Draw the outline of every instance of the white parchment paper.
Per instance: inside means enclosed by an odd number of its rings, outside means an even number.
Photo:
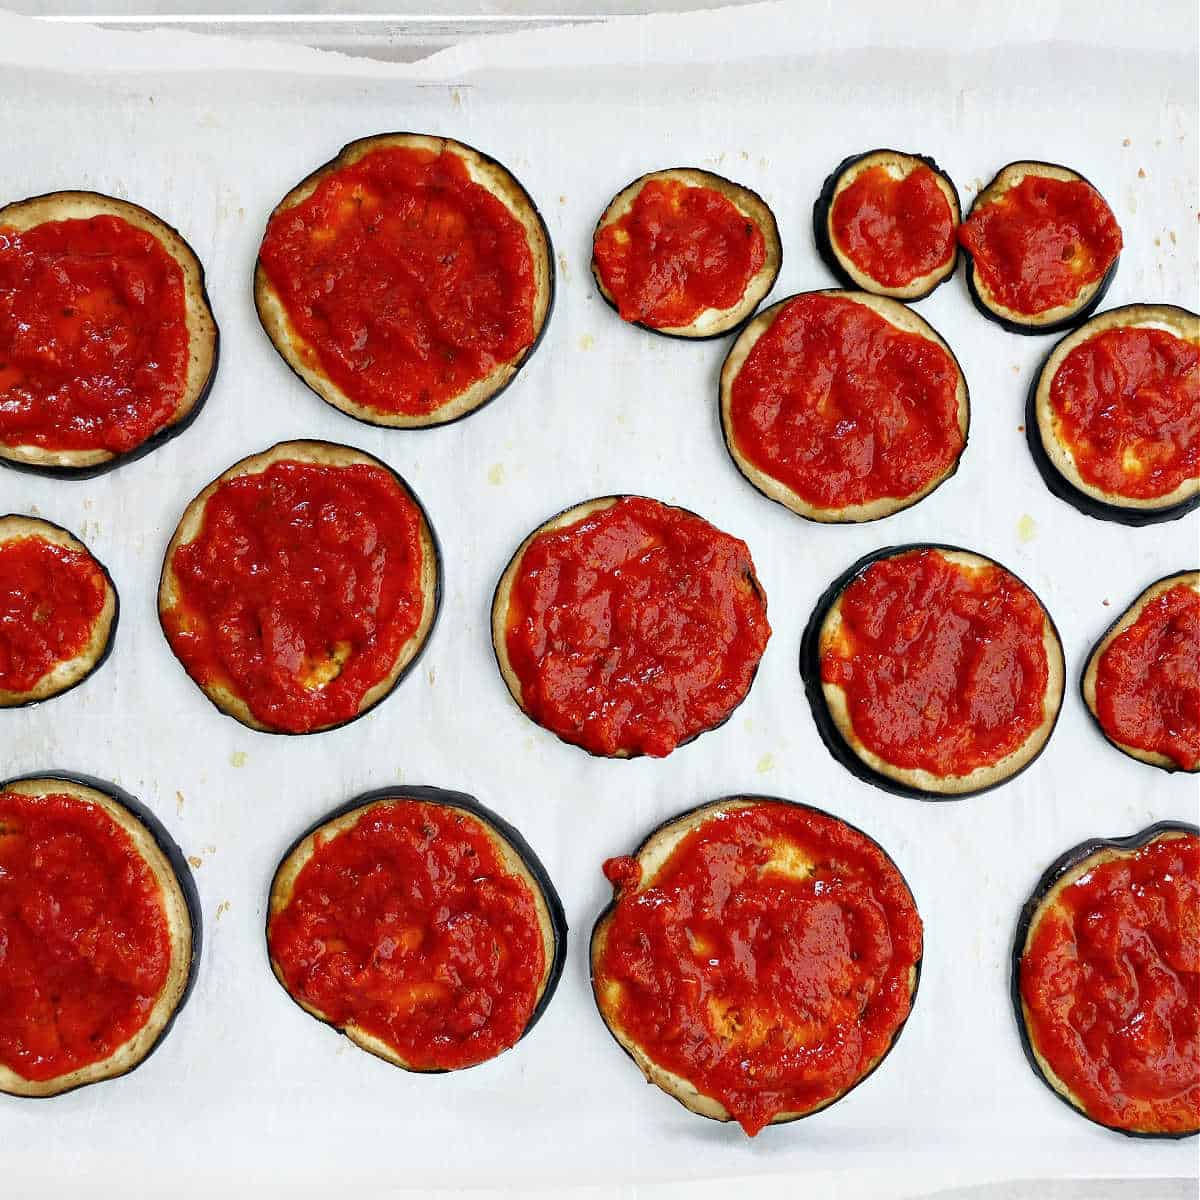
[[[224,347],[209,405],[189,432],[147,458],[91,483],[55,481],[0,471],[0,511],[38,512],[77,531],[113,571],[124,605],[114,656],[86,686],[36,709],[0,714],[0,774],[64,767],[115,780],[151,804],[198,866],[207,944],[196,991],[170,1038],[135,1075],[48,1102],[0,1101],[0,1195],[59,1195],[70,1183],[92,1195],[327,1195],[471,1186],[512,1192],[619,1186],[626,1196],[657,1194],[657,1184],[704,1179],[727,1195],[905,1195],[951,1182],[1027,1177],[1194,1177],[1196,1143],[1130,1142],[1077,1118],[1034,1079],[1021,1054],[1007,997],[1007,960],[1017,909],[1046,864],[1075,841],[1197,813],[1197,780],[1150,770],[1113,751],[1090,726],[1075,687],[1086,651],[1111,619],[1150,580],[1197,562],[1197,518],[1135,531],[1090,520],[1048,494],[1019,433],[1029,378],[1053,339],[1010,336],[974,312],[960,276],[919,306],[960,357],[973,394],[971,440],[958,475],[926,502],[885,522],[851,529],[811,526],[761,497],[739,477],[720,442],[714,386],[727,343],[677,344],[623,325],[597,296],[588,273],[591,227],[610,195],[642,171],[675,164],[707,166],[757,189],[775,208],[785,245],[783,272],[771,299],[832,282],[811,244],[810,205],[827,171],[846,154],[883,144],[935,155],[968,202],[1004,161],[1033,156],[1075,165],[1110,199],[1128,243],[1108,302],[1165,301],[1197,307],[1196,12],[1189,3],[1096,13],[1081,5],[1012,3],[984,13],[941,2],[916,6],[774,5],[472,42],[409,68],[215,40],[53,28],[0,14],[0,200],[77,186],[129,197],[177,224],[205,262]],[[926,923],[926,963],[917,1007],[895,1052],[870,1081],[826,1113],[747,1141],[739,1130],[698,1119],[643,1082],[595,1014],[586,978],[586,935],[607,894],[599,863],[634,846],[652,825],[689,805],[739,790],[780,794],[826,807],[878,837],[907,875]],[[510,165],[542,207],[559,257],[558,303],[543,345],[509,393],[467,421],[438,431],[390,432],[358,424],[322,404],[291,375],[261,333],[250,302],[252,261],[268,210],[292,184],[354,137],[394,128],[443,133],[477,145]],[[467,1073],[408,1076],[360,1052],[298,1010],[269,976],[262,929],[266,888],[276,860],[298,831],[355,792],[398,781],[469,790],[516,823],[545,861],[567,907],[573,938],[562,986],[540,1026],[514,1051]],[[157,628],[153,595],[163,549],[185,503],[226,465],[281,438],[342,440],[385,458],[422,496],[443,543],[446,590],[442,619],[420,668],[377,712],[341,731],[298,740],[255,734],[216,714],[176,664]],[[542,733],[510,703],[490,655],[487,612],[495,579],[525,532],[568,502],[616,491],[638,491],[692,508],[748,541],[768,595],[774,634],[750,698],[727,725],[662,761],[601,762]],[[796,669],[800,633],[819,592],[851,561],[880,545],[927,539],[963,544],[1000,559],[1038,590],[1062,630],[1070,679],[1062,720],[1042,760],[1010,786],[955,804],[924,804],[875,791],[834,764],[818,740]]]

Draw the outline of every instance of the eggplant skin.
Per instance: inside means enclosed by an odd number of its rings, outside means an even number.
[[[595,921],[589,941],[589,979],[597,1010],[611,1037],[651,1082],[690,1112],[721,1123],[730,1123],[733,1119],[719,1102],[701,1093],[691,1083],[652,1062],[647,1054],[645,1065],[622,1040],[604,1015],[598,982],[597,961],[602,949],[601,942],[619,901],[620,891],[614,886],[612,897]],[[672,835],[678,825],[689,831],[721,812],[763,804],[782,805],[803,809],[837,821],[868,839],[878,847],[903,881],[912,898],[912,888],[892,858],[875,839],[853,824],[815,806],[771,795],[749,793],[727,796],[701,804],[667,819],[652,829],[630,855],[640,863],[644,854],[659,839]],[[841,1093],[816,1107],[802,1113],[781,1113],[770,1122],[770,1126],[790,1124],[824,1111],[847,1096],[880,1068],[898,1041],[907,1021],[907,1017],[896,1029],[888,1046],[874,1065]],[[914,963],[910,994],[909,1018],[916,1003],[924,955]]]
[[[75,679],[65,686],[48,692],[44,695],[31,695],[28,699],[6,702],[0,698],[0,710],[29,707],[63,695],[84,683],[106,663],[113,649],[120,616],[120,595],[108,569],[82,541],[64,527],[43,518],[26,517],[20,514],[8,514],[0,517],[0,541],[3,541],[3,529],[6,522],[15,521],[41,527],[62,536],[74,548],[86,552],[100,570],[105,580],[107,592],[112,601],[112,610],[108,620],[108,630],[101,649],[84,671]]]
[[[0,1088],[0,1092],[24,1100],[48,1100],[91,1085],[119,1078],[134,1071],[161,1046],[186,1004],[194,988],[202,954],[203,924],[200,900],[193,876],[183,852],[162,823],[146,805],[115,784],[84,774],[53,770],[12,777],[0,782],[0,793],[20,784],[60,783],[97,792],[114,805],[126,811],[131,820],[143,828],[164,858],[176,882],[186,913],[190,946],[186,961],[179,968],[185,978],[174,1006],[152,1042],[135,1060],[95,1079],[71,1083],[56,1090],[28,1094]],[[173,960],[168,980],[177,971]],[[50,794],[53,789],[49,788],[42,794]]]
[[[1039,747],[1015,768],[980,786],[953,791],[932,791],[902,782],[870,767],[846,741],[833,718],[825,698],[821,676],[820,638],[825,619],[848,586],[874,563],[916,550],[938,550],[984,560],[1002,568],[1028,588],[1028,584],[1004,565],[977,552],[953,545],[940,543],[909,543],[881,548],[861,558],[835,579],[819,598],[802,635],[799,664],[806,695],[821,740],[833,758],[860,780],[893,794],[933,802],[950,802],[981,794],[1008,783],[1030,767],[1041,755],[1049,743],[1061,713],[1065,684],[1061,669],[1064,665],[1061,636],[1047,608],[1029,587],[1042,609],[1045,620],[1044,633],[1051,636],[1058,649],[1059,680],[1056,711]],[[1054,683],[1054,666],[1052,662],[1050,682]]]
[[[1022,1049],[1034,1074],[1057,1098],[1074,1112],[1096,1125],[1134,1139],[1157,1140],[1179,1140],[1195,1136],[1200,1130],[1180,1132],[1140,1132],[1106,1124],[1089,1115],[1059,1091],[1047,1077],[1034,1049],[1026,1023],[1020,987],[1021,964],[1030,929],[1047,895],[1059,880],[1093,856],[1105,850],[1129,853],[1149,844],[1164,834],[1177,833],[1200,836],[1200,829],[1195,824],[1183,821],[1167,820],[1154,823],[1134,834],[1122,837],[1089,839],[1064,852],[1044,872],[1020,912],[1011,949],[1010,996]]]
[[[495,839],[505,844],[520,860],[532,881],[541,892],[548,928],[543,927],[543,938],[548,933],[553,946],[550,964],[540,997],[515,1046],[528,1035],[547,1009],[556,991],[565,965],[568,946],[568,926],[561,899],[543,864],[519,831],[511,824],[469,794],[428,785],[398,785],[364,792],[327,813],[301,833],[284,852],[273,875],[269,891],[264,926],[264,944],[270,969],[287,996],[303,1011],[375,1056],[410,1073],[426,1075],[445,1075],[471,1069],[415,1068],[358,1041],[350,1032],[303,1003],[287,987],[270,954],[269,934],[272,917],[285,905],[277,900],[285,872],[293,856],[306,840],[330,824],[382,802],[411,800],[462,811],[479,821]],[[487,1059],[471,1066],[481,1066],[494,1059]]]
[[[0,208],[0,226],[13,210],[33,206],[43,206],[51,210],[58,206],[75,206],[91,215],[109,214],[131,218],[155,234],[184,270],[190,341],[198,334],[202,339],[201,357],[209,359],[207,367],[185,394],[182,414],[129,451],[107,457],[100,461],[79,465],[29,462],[12,456],[12,448],[0,443],[0,465],[16,471],[64,479],[85,480],[95,478],[126,464],[137,461],[185,432],[197,418],[204,407],[215,380],[220,358],[220,331],[213,313],[202,262],[178,230],[147,209],[128,201],[100,193],[84,191],[64,191],[29,197]],[[189,363],[195,357],[196,349],[189,344]],[[70,455],[81,453],[76,451],[55,452]],[[61,219],[48,214],[46,221]]]

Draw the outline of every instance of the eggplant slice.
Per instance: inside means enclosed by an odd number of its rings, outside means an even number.
[[[1193,569],[1166,576],[1149,585],[1109,627],[1090,652],[1080,683],[1080,689],[1085,705],[1095,724],[1107,741],[1125,754],[1139,761],[1172,773],[1179,771],[1190,773],[1200,772],[1200,765],[1190,770],[1180,767],[1174,760],[1156,751],[1148,751],[1121,742],[1108,733],[1100,723],[1097,708],[1096,684],[1099,662],[1115,638],[1138,620],[1147,605],[1177,585],[1189,586],[1195,592],[1200,593],[1200,570]]]
[[[651,332],[665,336],[691,340],[702,340],[721,337],[744,323],[774,286],[782,264],[783,250],[776,220],[769,206],[756,192],[714,173],[697,168],[679,167],[650,172],[633,181],[614,196],[598,220],[594,236],[626,215],[644,186],[651,181],[675,181],[690,187],[700,187],[719,193],[760,230],[764,238],[766,254],[762,267],[748,282],[738,302],[727,309],[707,309],[686,325],[658,327],[638,321],[632,323]],[[591,262],[592,274],[601,296],[614,311],[619,311],[617,301],[603,282],[594,255]]]
[[[855,735],[841,687],[823,684],[821,668],[822,647],[840,622],[840,603],[846,588],[876,562],[914,551],[935,550],[943,552],[951,561],[970,567],[997,566],[1029,588],[1014,572],[983,555],[956,546],[938,543],[914,543],[885,547],[862,557],[832,582],[820,598],[805,628],[801,643],[800,670],[808,700],[820,737],[832,756],[857,778],[894,794],[930,801],[954,800],[981,793],[1008,782],[1030,766],[1043,751],[1058,720],[1064,692],[1064,659],[1060,635],[1045,605],[1038,599],[1044,616],[1043,641],[1047,657],[1048,675],[1042,724],[1016,749],[992,765],[980,767],[962,776],[940,777],[922,768],[905,768],[891,765],[863,745]]]
[[[353,828],[374,807],[396,801],[410,800],[460,810],[482,827],[511,873],[524,881],[534,897],[546,963],[536,1005],[518,1041],[527,1036],[549,1006],[559,982],[566,961],[568,928],[562,903],[546,869],[517,829],[470,795],[433,786],[398,786],[367,791],[326,814],[292,843],[277,866],[269,891],[265,932],[268,938],[272,919],[290,903],[298,876],[313,854],[318,840],[325,842]],[[353,1024],[339,1025],[320,1010],[292,993],[285,982],[282,970],[271,955],[268,942],[268,955],[273,973],[283,989],[300,1008],[368,1052],[408,1072],[427,1074],[449,1074],[447,1069],[411,1067],[387,1042]]]
[[[820,523],[848,524],[875,521],[906,509],[926,497],[956,473],[968,440],[970,420],[970,398],[965,376],[953,351],[937,331],[917,313],[896,300],[860,291],[824,289],[816,293],[801,293],[787,297],[763,310],[742,330],[730,349],[722,367],[719,384],[719,414],[726,447],[738,470],[759,492],[805,519]],[[789,486],[752,463],[738,444],[731,415],[733,386],[751,351],[787,305],[799,297],[808,294],[825,295],[849,300],[873,311],[897,329],[923,338],[939,346],[949,356],[957,371],[958,420],[964,444],[949,467],[921,488],[905,496],[884,497],[861,504],[830,508],[812,504]]]
[[[182,395],[169,422],[132,449],[121,454],[105,450],[50,450],[34,445],[8,445],[0,441],[0,462],[15,469],[65,478],[88,479],[140,458],[184,432],[197,417],[206,400],[215,377],[219,356],[219,334],[206,289],[204,268],[195,253],[178,231],[150,211],[124,200],[88,191],[62,191],[25,199],[0,208],[0,228],[7,226],[22,231],[51,222],[85,219],[105,215],[114,216],[152,235],[178,264],[183,275],[189,347],[187,375]]]
[[[350,142],[332,159],[307,176],[284,197],[270,214],[269,221],[305,201],[325,178],[347,168],[377,150],[395,147],[453,154],[463,161],[472,180],[500,201],[522,227],[533,259],[535,286],[533,320],[534,336],[530,345],[512,359],[497,363],[489,373],[430,413],[412,414],[379,411],[348,396],[320,367],[317,355],[294,327],[281,298],[267,276],[260,259],[255,265],[254,290],[256,309],[263,328],[277,351],[296,375],[325,402],[365,424],[396,428],[428,428],[452,423],[482,408],[509,386],[541,342],[554,305],[555,274],[553,249],[548,229],[536,205],[521,183],[498,161],[468,145],[452,139],[406,132],[377,134]]]
[[[64,794],[103,809],[128,835],[137,851],[160,884],[170,940],[170,962],[167,981],[143,1028],[105,1059],[46,1081],[29,1081],[0,1064],[0,1092],[19,1097],[42,1098],[60,1095],[83,1086],[126,1075],[142,1064],[163,1041],[187,1001],[194,986],[202,948],[202,920],[199,898],[192,874],[183,853],[162,824],[146,806],[118,786],[84,775],[50,772],[18,777],[0,783],[0,791],[36,796]]]
[[[851,156],[843,160],[825,180],[813,208],[813,227],[816,246],[822,259],[843,287],[907,302],[922,300],[953,275],[958,265],[957,241],[949,261],[902,286],[888,286],[879,282],[856,264],[835,241],[832,226],[832,210],[837,197],[864,172],[874,167],[882,167],[899,181],[923,165],[933,172],[937,185],[950,207],[955,233],[961,221],[961,205],[956,186],[932,157],[882,148]]]
[[[105,581],[105,599],[86,645],[72,658],[59,661],[27,691],[11,691],[0,687],[0,709],[30,705],[62,694],[79,685],[99,668],[110,655],[119,618],[119,596],[112,579],[104,565],[69,531],[47,520],[15,514],[0,517],[0,544],[32,537],[87,555],[99,569]]]
[[[1055,376],[1070,352],[1095,336],[1112,329],[1157,328],[1194,343],[1200,342],[1200,316],[1180,307],[1160,304],[1129,304],[1098,314],[1061,340],[1047,356],[1032,383],[1027,398],[1025,428],[1027,441],[1037,469],[1051,492],[1087,516],[1135,527],[1178,519],[1200,506],[1200,475],[1187,479],[1167,495],[1146,500],[1107,492],[1081,478],[1070,449],[1058,436],[1049,395]]]
[[[1185,835],[1200,836],[1200,829],[1195,824],[1179,821],[1161,821],[1127,837],[1088,839],[1065,852],[1046,869],[1020,911],[1011,953],[1010,994],[1023,1051],[1034,1073],[1064,1104],[1093,1123],[1133,1138],[1177,1140],[1195,1135],[1199,1130],[1176,1133],[1164,1132],[1141,1132],[1106,1124],[1090,1116],[1076,1100],[1067,1084],[1061,1080],[1033,1045],[1027,1025],[1028,1015],[1021,993],[1020,982],[1022,959],[1037,924],[1053,904],[1058,892],[1099,863],[1126,856],[1159,839]]]
[[[202,531],[207,502],[223,484],[237,477],[262,473],[275,462],[290,461],[339,467],[360,464],[386,471],[414,504],[421,516],[422,564],[421,586],[424,602],[417,630],[401,648],[388,675],[366,691],[354,716],[342,721],[297,733],[267,726],[255,717],[245,699],[222,682],[196,683],[218,710],[254,730],[289,736],[305,736],[338,728],[357,720],[389,696],[417,663],[433,631],[440,608],[442,593],[442,562],[436,536],[422,503],[404,479],[386,464],[363,451],[339,444],[313,440],[295,440],[278,443],[266,450],[238,461],[210,483],[187,505],[165,553],[158,589],[158,609],[161,626],[166,637],[165,614],[176,607],[181,597],[174,566],[174,553],[183,545],[194,540]]]
[[[1076,327],[1088,318],[1100,304],[1115,278],[1120,259],[1119,253],[1102,278],[1081,288],[1072,302],[1035,314],[1025,314],[1007,308],[992,296],[985,282],[980,278],[970,251],[965,247],[960,247],[966,262],[966,280],[972,302],[981,314],[1010,332],[1026,335],[1041,335],[1066,331]],[[1017,161],[1005,165],[976,197],[967,215],[967,221],[975,210],[989,204],[1030,175],[1069,182],[1078,181],[1088,184],[1103,199],[1103,194],[1081,174],[1062,165],[1033,161]]]

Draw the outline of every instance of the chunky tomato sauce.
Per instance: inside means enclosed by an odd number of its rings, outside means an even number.
[[[416,505],[387,471],[367,464],[335,466],[279,460],[260,473],[239,476],[222,484],[205,504],[202,528],[194,540],[180,545],[171,559],[181,600],[163,617],[167,636],[190,675],[203,686],[216,682],[236,692],[263,725],[291,732],[306,732],[353,718],[368,691],[387,677],[403,647],[418,629],[423,611],[421,515]]]
[[[184,394],[190,350],[182,269],[156,237],[116,216],[105,216],[49,222],[21,231],[0,225],[0,443],[53,450],[103,450],[117,455],[134,449],[171,421]]]
[[[593,258],[602,282],[615,301],[622,319],[660,329],[686,326],[708,309],[723,310],[735,307],[766,260],[766,243],[761,229],[720,192],[703,186],[690,186],[675,179],[652,179],[642,186],[627,213],[596,232]]]
[[[1035,315],[1072,302],[1083,288],[1101,279],[1116,260],[1123,244],[1121,231],[1109,206],[1092,185],[1080,180],[1069,181],[1026,175],[1019,183],[985,205],[977,207],[959,228],[959,242],[971,253],[976,271],[993,299],[1012,312]]]
[[[909,1013],[922,946],[922,924],[906,884],[886,855],[869,838],[832,817],[791,805],[768,803],[716,815],[685,836],[649,884],[640,887],[640,864],[626,857],[607,861],[603,870],[619,891],[596,968],[595,986],[605,1016],[657,1064],[689,1081],[703,1094],[718,1100],[751,1137],[782,1113],[802,1114],[834,1100],[868,1073],[886,1052]]]
[[[931,168],[921,164],[902,178],[896,178],[884,165],[868,167],[835,196],[830,216],[833,243],[857,268],[879,284],[891,288],[901,288],[949,263],[956,250],[956,225],[953,211]]]
[[[466,163],[457,153],[392,146],[376,150],[323,178],[308,199],[272,217],[260,250],[260,263],[306,347],[310,366],[323,372],[354,402],[383,413],[417,415],[433,413],[534,343],[535,267],[525,230],[502,201],[471,179]]]
[[[1037,920],[1020,962],[1020,988],[1030,1041],[1087,1115],[1105,1124],[1140,1132],[1185,1132],[1200,1127],[1200,839],[1189,835],[1177,838],[1162,837],[1131,853],[1094,865],[1062,890]]]
[[[107,581],[101,568],[89,554],[50,542],[36,535],[0,542],[0,691],[25,693],[58,664],[75,658],[87,646],[107,598]]]
[[[1024,744],[1042,724],[1049,669],[1043,638],[1045,614],[1033,592],[1007,571],[993,563],[977,572],[951,562],[937,550],[917,550],[874,562],[843,591],[840,604],[841,630],[822,651],[821,680],[843,689],[854,734],[865,747],[895,767],[926,770],[938,776],[960,776],[995,763]]]
[[[464,1068],[485,1061],[516,1043],[536,1008],[546,968],[545,949],[534,896],[527,882],[510,871],[478,820],[456,809],[412,800],[396,800],[374,806],[346,833],[318,836],[314,854],[300,872],[287,905],[270,919],[270,952],[290,993],[339,1027],[352,1024],[386,1043],[410,1067],[427,1070]]]
[[[102,808],[64,794],[35,797],[0,791],[0,1062],[26,1080],[45,1082],[107,1058],[143,1028],[167,982],[171,954],[169,933],[160,884],[127,835]]]
[[[1126,328],[1108,329],[1084,341],[1067,354],[1051,381],[1049,395],[1057,435],[1069,451],[1082,480],[1105,492],[1136,499],[1154,499],[1168,494],[1200,473],[1200,346],[1157,328]]]
[[[1200,766],[1200,595],[1183,584],[1172,587],[1145,605],[1135,622],[1115,637],[1096,663],[1096,714],[1105,732],[1114,740],[1139,749],[1164,755],[1180,767],[1192,771]]]
[[[943,347],[921,336],[901,331],[866,306],[840,297],[811,293],[788,301],[750,351],[732,384],[729,415],[733,440],[748,461],[816,507],[835,510],[891,497],[908,497],[949,472],[965,444],[958,413],[959,369]]]
[[[646,498],[628,497],[571,525],[538,535],[524,552],[512,589],[507,616],[506,646],[509,662],[521,685],[523,706],[541,726],[594,753],[668,755],[677,745],[722,722],[746,696],[770,634],[765,601],[757,587],[747,546],[695,515]]]

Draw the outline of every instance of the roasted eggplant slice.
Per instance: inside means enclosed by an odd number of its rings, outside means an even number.
[[[355,140],[289,192],[270,215],[255,273],[255,300],[262,327],[288,365],[323,400],[351,416],[374,425],[410,428],[443,425],[469,415],[500,394],[512,381],[540,342],[554,303],[554,258],[548,230],[532,199],[514,176],[495,159],[452,139],[409,133],[388,133]]]
[[[1031,386],[1027,401],[1026,434],[1036,465],[1050,490],[1086,515],[1133,526],[1177,519],[1200,505],[1200,316],[1171,305],[1133,304],[1103,312],[1061,340],[1048,355]]]
[[[1031,589],[1003,566],[973,551],[937,543],[886,547],[860,559],[825,591],[807,625],[801,647],[801,672],[818,731],[831,754],[857,777],[893,793],[925,799],[954,799],[986,790],[1011,780],[1041,753],[1057,721],[1063,695],[1064,663],[1060,637],[1049,615]]]
[[[259,731],[298,734],[325,731],[357,719],[387,697],[415,664],[429,639],[441,603],[441,564],[433,529],[416,495],[398,474],[366,452],[327,442],[291,440],[239,461],[206,487],[186,508],[165,555],[158,593],[159,616],[166,638],[187,672],[220,711]]]
[[[528,1033],[550,1003],[566,959],[567,927],[561,903],[544,867],[516,829],[468,795],[433,787],[398,787],[367,792],[327,815],[292,845],[277,868],[270,890],[267,930],[269,960],[279,982],[300,1007],[378,1057],[411,1072],[435,1073],[475,1066],[509,1049]]]
[[[899,301],[862,292],[830,290],[794,295],[760,312],[733,343],[720,374],[720,416],[727,449],[739,470],[757,490],[806,519],[829,523],[865,522],[883,518],[917,503],[955,473],[967,441],[970,415],[968,386],[956,358],[936,330]]]
[[[820,810],[773,797],[731,796],[686,812],[656,828],[630,857],[611,859],[603,865],[615,896],[596,922],[590,944],[591,979],[597,1005],[609,1031],[649,1080],[691,1111],[718,1121],[737,1120],[750,1137],[766,1126],[806,1117],[838,1101],[877,1068],[898,1038],[915,1000],[922,958],[922,923],[907,883],[885,851],[862,831]]]
[[[601,296],[625,320],[653,332],[678,338],[701,339],[722,336],[743,323],[773,287],[782,263],[782,246],[773,212],[756,192],[715,174],[695,168],[674,168],[650,172],[633,181],[613,198],[598,221],[593,240],[592,272]]]
[[[0,518],[0,708],[29,705],[61,694],[80,684],[103,664],[111,651],[119,614],[119,595],[105,567],[70,532],[44,519],[12,514]]]
[[[1087,840],[1063,854],[1045,871],[1021,912],[1013,945],[1011,993],[1024,1052],[1036,1075],[1066,1104],[1093,1122],[1133,1137],[1179,1139],[1200,1132],[1200,1023],[1195,912],[1200,904],[1200,829],[1190,823],[1165,820],[1128,837]]]
[[[1200,772],[1200,571],[1190,570],[1169,575],[1148,586],[1116,620],[1092,650],[1080,681],[1083,700],[1102,733],[1116,748],[1142,762],[1170,771]]]
[[[1021,161],[1007,164],[977,196],[959,231],[959,241],[967,260],[966,274],[969,292],[978,311],[1010,332],[1024,334],[1047,334],[1071,329],[1083,322],[1100,304],[1116,273],[1123,237],[1110,207],[1097,189],[1078,172],[1055,164]]]
[[[492,639],[498,666],[515,703],[533,720],[563,740],[602,757],[662,756],[725,722],[748,693],[770,634],[765,596],[746,545],[690,511],[640,496],[608,496],[574,505],[541,524],[519,546],[499,580],[492,604]]]
[[[126,201],[91,192],[63,191],[19,201],[0,208],[0,462],[17,469],[74,478],[90,478],[144,455],[182,432],[197,416],[211,387],[218,360],[218,331],[206,293],[203,266],[182,236],[153,213]]]
[[[163,1040],[191,992],[201,951],[201,914],[195,886],[182,852],[150,810],[119,788],[92,778],[55,773],[19,777],[0,783],[0,982],[0,1092],[21,1097],[48,1097],[126,1074],[141,1064]]]
[[[958,262],[957,231],[961,218],[960,200],[954,184],[932,158],[888,149],[877,149],[845,158],[826,179],[813,210],[814,237],[820,256],[844,287],[910,302],[924,298],[953,275]]]

